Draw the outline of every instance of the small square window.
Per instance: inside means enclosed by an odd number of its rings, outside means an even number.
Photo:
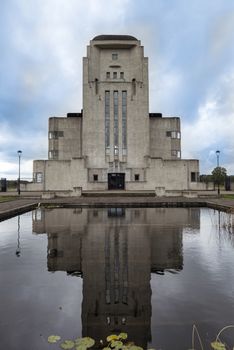
[[[118,54],[116,53],[112,53],[112,60],[117,60],[118,58]]]
[[[98,176],[99,175],[95,174],[93,176],[93,181],[98,181]]]
[[[166,134],[167,137],[171,137],[171,131],[167,131]]]
[[[106,72],[106,78],[109,79],[110,79],[110,72]]]
[[[139,174],[135,174],[134,178],[135,176],[135,181],[139,181],[140,177],[140,175]]]
[[[113,72],[113,79],[117,79],[117,72]]]
[[[120,79],[124,79],[124,72],[120,72]]]

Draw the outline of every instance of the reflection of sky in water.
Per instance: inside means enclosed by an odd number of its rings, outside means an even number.
[[[37,210],[33,215],[33,235],[32,231],[32,214],[28,213],[0,223],[0,311],[3,316],[0,322],[0,336],[2,347],[9,350],[30,348],[41,350],[51,348],[44,339],[51,334],[60,334],[64,339],[85,335],[98,335],[102,337],[115,329],[126,331],[142,344],[164,349],[179,349],[191,347],[192,324],[196,324],[205,342],[211,340],[224,325],[233,324],[232,306],[234,301],[234,240],[229,215],[208,209],[194,209],[137,208],[135,209],[89,209]],[[228,341],[234,342],[234,333],[229,332]],[[83,278],[72,276],[78,272],[83,274]],[[115,303],[110,301],[113,296],[117,298]],[[20,248],[19,258],[15,253]],[[25,347],[25,340],[31,345]],[[122,323],[126,318],[126,326]],[[148,343],[152,336],[152,344]]]

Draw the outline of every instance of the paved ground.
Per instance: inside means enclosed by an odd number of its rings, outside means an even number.
[[[141,207],[145,206],[166,207],[191,207],[189,206],[201,207],[205,206],[234,213],[234,199],[214,198],[195,198],[173,197],[145,197],[141,196],[139,197],[135,196],[131,197],[120,197],[116,196],[112,197],[105,197],[101,196],[97,197],[73,197],[49,199],[41,199],[37,196],[25,197],[20,197],[13,200],[0,203],[0,221],[8,218],[33,209],[39,205],[51,205],[69,207],[76,206],[91,207],[96,206],[100,207],[113,206],[129,206]]]

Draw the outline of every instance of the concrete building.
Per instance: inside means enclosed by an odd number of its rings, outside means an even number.
[[[80,113],[68,113],[66,117],[53,117],[49,119],[49,130],[48,137],[49,141],[48,160],[35,160],[33,167],[34,190],[49,191],[64,191],[64,195],[79,195],[82,190],[153,190],[161,194],[170,191],[196,190],[198,186],[199,160],[181,160],[181,142],[180,117],[164,117],[159,113],[149,113],[148,57],[144,57],[144,50],[139,40],[134,37],[126,35],[99,35],[92,39],[87,49],[87,57],[83,57],[83,108]]]

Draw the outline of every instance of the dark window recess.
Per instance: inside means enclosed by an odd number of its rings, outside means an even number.
[[[171,131],[167,131],[166,134],[167,137],[171,137]]]
[[[136,95],[136,79],[134,79],[136,78],[132,79],[132,95]]]
[[[120,78],[123,79],[124,79],[124,72],[120,72]]]
[[[139,181],[140,177],[140,175],[139,174],[135,174],[135,181]]]
[[[95,82],[95,93],[98,94],[98,80],[96,77]]]
[[[113,72],[113,79],[117,79],[117,72]]]
[[[106,72],[106,78],[109,79],[110,79],[110,72]]]
[[[98,176],[99,175],[95,174],[93,176],[93,181],[98,181]]]
[[[191,182],[196,182],[196,173],[195,172],[191,172]]]

